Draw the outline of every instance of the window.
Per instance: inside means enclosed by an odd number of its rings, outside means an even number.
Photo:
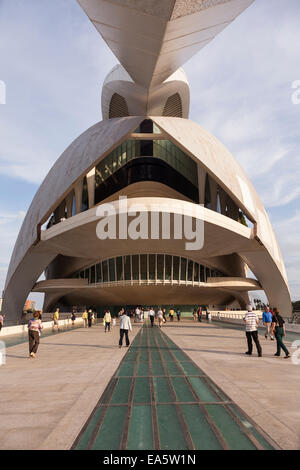
[[[115,259],[110,259],[109,262],[109,278],[111,282],[114,282],[116,280],[115,271]]]
[[[105,261],[103,261],[102,264],[103,280],[103,282],[108,282],[108,269],[107,260]]]
[[[132,258],[132,270],[133,280],[139,280],[139,255],[133,255]]]
[[[175,256],[173,258],[173,279],[175,280],[179,280],[179,257]]]
[[[171,280],[171,270],[172,260],[172,256],[168,255],[165,255],[165,280]]]
[[[123,269],[123,262],[122,257],[117,257],[116,261],[117,275],[117,280],[119,281],[124,280]]]
[[[150,254],[149,257],[149,279],[151,280],[155,280],[155,256],[154,254]]]
[[[164,276],[164,255],[157,254],[157,279],[162,280],[163,280]]]
[[[185,258],[181,258],[181,278],[180,276],[181,281],[186,281],[186,274],[187,260]]]

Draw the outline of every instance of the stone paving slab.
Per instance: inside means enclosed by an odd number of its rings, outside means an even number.
[[[110,333],[105,333],[102,325],[98,325],[91,328],[79,329],[44,338],[42,338],[36,359],[29,359],[28,354],[28,344],[26,343],[8,348],[6,365],[0,367],[0,449],[10,450],[45,449],[69,449],[92,411],[116,369],[127,351],[127,348],[118,349],[119,328],[115,327]],[[134,325],[130,338],[134,338],[140,327]]]
[[[163,331],[194,360],[194,362],[258,424],[282,449],[300,450],[300,365],[294,365],[290,359],[274,357],[276,350],[276,341],[265,340],[261,335],[260,340],[263,350],[263,357],[258,359],[255,346],[251,358],[243,353],[247,350],[245,332],[221,327],[218,323],[212,324],[187,321],[182,321],[178,323],[168,323],[163,326]],[[286,342],[291,354],[290,343]]]

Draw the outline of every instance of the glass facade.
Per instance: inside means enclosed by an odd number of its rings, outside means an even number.
[[[191,260],[181,257],[164,254],[133,254],[105,260],[97,264],[73,274],[72,278],[88,279],[89,284],[129,281],[133,282],[146,281],[150,283],[173,282],[177,283],[196,284],[205,283],[208,277],[226,277],[223,273],[217,270],[209,268]]]
[[[96,188],[102,184],[115,173],[133,159],[141,157],[152,157],[160,159],[164,161],[175,170],[187,179],[191,183],[198,188],[197,164],[187,155],[183,152],[171,142],[167,140],[127,140],[111,152],[104,160],[100,162],[96,168]]]

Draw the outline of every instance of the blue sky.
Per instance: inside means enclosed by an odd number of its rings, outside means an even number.
[[[292,83],[300,78],[300,0],[257,0],[249,9],[211,43],[184,66],[191,84],[191,119],[199,123],[219,138],[233,154],[248,174],[265,205],[278,238],[286,266],[293,299],[300,299],[300,184],[300,105],[292,104]],[[69,144],[88,127],[101,120],[101,89],[104,78],[117,61],[75,0],[0,0],[0,80],[5,82],[7,90],[6,105],[0,105],[0,289],[3,289],[9,260],[22,220],[39,185],[53,164]]]

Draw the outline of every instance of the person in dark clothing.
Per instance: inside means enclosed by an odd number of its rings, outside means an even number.
[[[89,310],[88,313],[88,327],[92,327],[92,310]]]
[[[201,322],[202,320],[202,309],[200,306],[197,311],[197,313],[198,321]]]
[[[282,340],[282,339],[286,334],[285,326],[285,322],[279,312],[278,308],[274,309],[274,313],[272,325],[273,334],[275,334],[275,336],[277,343],[277,351],[274,355],[279,357],[281,352],[281,348],[285,353],[285,358],[289,358],[290,356],[288,349],[287,349]]]

